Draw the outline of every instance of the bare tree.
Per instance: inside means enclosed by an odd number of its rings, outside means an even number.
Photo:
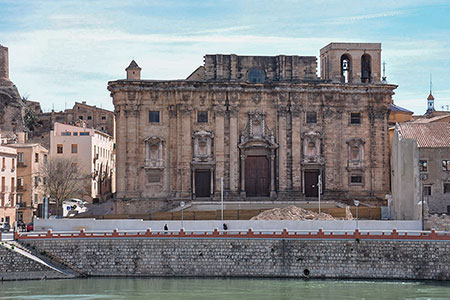
[[[46,178],[44,181],[44,192],[52,199],[56,201],[57,209],[57,215],[62,216],[62,202],[68,199],[76,197],[80,197],[88,192],[90,174],[84,174],[75,158],[69,158],[51,157],[42,166],[40,170],[41,177]]]

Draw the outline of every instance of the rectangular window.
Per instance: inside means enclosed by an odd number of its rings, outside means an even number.
[[[419,171],[422,172],[428,172],[427,160],[419,160]]]
[[[306,119],[306,123],[317,123],[317,113],[315,112],[307,112]]]
[[[14,171],[15,169],[15,160],[16,159],[12,158],[12,164],[11,171]]]
[[[197,122],[200,123],[208,123],[208,112],[206,111],[198,111],[197,114]]]
[[[34,202],[37,203],[39,202],[39,198],[38,194],[34,194]]]
[[[103,120],[106,120],[106,116],[101,116],[102,121]]]
[[[37,153],[35,153],[35,163],[38,163],[39,161],[39,154]]]
[[[73,153],[77,153],[77,144],[72,144],[71,147],[71,152]]]
[[[87,116],[87,120],[92,120],[92,116]]]
[[[79,118],[81,120],[83,120],[83,116],[80,115]]]
[[[6,166],[6,159],[4,156],[2,159],[2,170],[5,170]]]
[[[39,177],[37,176],[35,177],[34,178],[34,186],[37,187],[38,187],[39,183]]]
[[[444,183],[443,189],[444,187],[444,193],[450,193],[450,183]]]
[[[89,136],[89,132],[80,132],[80,136]]]
[[[158,123],[160,122],[160,118],[159,111],[149,111],[149,122],[152,123]]]
[[[361,124],[361,114],[359,113],[351,113],[350,119],[350,123],[353,124]]]
[[[442,163],[442,170],[445,171],[450,171],[450,160],[443,160]]]
[[[362,176],[360,175],[352,175],[351,178],[351,183],[354,184],[358,184],[362,183]]]
[[[24,183],[24,181],[23,177],[17,177],[17,186],[19,187],[23,187]]]
[[[44,160],[43,158],[44,163],[47,163],[47,154],[44,154]]]
[[[18,151],[17,156],[18,163],[24,163],[24,154],[23,152],[19,152]]]
[[[78,136],[78,132],[73,132],[73,136]]]
[[[71,132],[62,132],[61,135],[64,136],[71,136]]]
[[[61,144],[57,144],[57,152],[58,154],[62,154],[63,152],[63,145]]]
[[[16,199],[18,204],[22,203],[23,201],[23,194],[17,194],[17,199]]]
[[[431,186],[424,186],[423,188],[423,192],[425,196],[430,196],[431,194]]]

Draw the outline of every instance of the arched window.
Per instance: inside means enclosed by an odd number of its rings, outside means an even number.
[[[349,54],[345,54],[341,56],[341,82],[344,83],[350,83],[351,81],[351,70],[352,72],[351,63],[351,58]]]
[[[264,83],[265,78],[265,74],[263,70],[258,68],[251,68],[248,73],[248,81],[251,83]]]
[[[370,55],[366,54],[364,54],[361,58],[361,82],[364,83],[370,83],[371,79],[371,59]]]

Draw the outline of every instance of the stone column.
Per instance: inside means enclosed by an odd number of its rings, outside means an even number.
[[[216,191],[220,192],[217,188],[220,187],[220,178],[224,176],[224,163],[225,159],[224,142],[224,125],[225,107],[221,106],[216,106],[215,111],[215,141],[214,145],[215,145],[216,168]]]
[[[193,166],[191,175],[192,177],[192,193],[193,199],[196,199],[196,194],[195,183],[196,185],[195,178],[195,169]]]
[[[301,191],[302,186],[301,181],[301,159],[302,155],[301,138],[301,122],[300,117],[301,113],[299,107],[295,106],[291,106],[292,126],[292,177],[293,191]]]
[[[241,161],[240,160],[241,166],[241,183],[240,196],[242,197],[246,197],[245,184],[245,163],[246,155],[244,154],[242,154],[240,155]]]
[[[189,104],[185,104],[182,108],[182,118],[181,123],[182,135],[181,146],[179,149],[181,152],[181,163],[179,163],[179,173],[181,176],[181,192],[180,196],[184,198],[190,197],[191,185],[191,177],[190,179],[191,169],[190,164],[192,159],[191,130],[191,118],[192,108]]]
[[[213,198],[214,194],[214,169],[215,168],[211,167],[210,172],[210,197]],[[220,183],[218,189],[220,190]]]
[[[116,143],[116,175],[118,180],[116,182],[116,190],[118,198],[123,198],[126,194],[126,186],[127,188],[125,172],[126,160],[126,153],[127,143],[126,141],[127,134],[126,130],[127,126],[125,113],[123,105],[116,105],[115,115],[116,117],[117,136],[119,136],[125,139],[122,143]]]
[[[238,172],[239,168],[238,163],[239,152],[238,143],[238,107],[231,107],[230,112],[230,135],[229,144],[230,150],[229,148],[230,158],[230,189],[231,193],[238,193]]]
[[[273,149],[272,148],[270,157],[271,161],[271,174],[270,193],[270,197],[276,197],[277,195],[275,188],[275,150]]]
[[[166,144],[167,150],[166,156],[168,159],[169,165],[164,166],[169,169],[166,172],[168,178],[166,186],[168,192],[168,196],[172,197],[177,190],[177,163],[178,159],[177,155],[173,155],[178,151],[177,145],[178,141],[177,132],[178,127],[177,126],[177,109],[175,105],[169,105],[169,137],[167,141],[167,146]]]
[[[279,179],[279,192],[283,192],[287,190],[287,182],[288,184],[286,167],[287,161],[287,148],[286,123],[287,107],[281,105],[278,109],[278,140],[279,144],[278,153],[278,159],[279,163],[278,165],[279,175],[278,173]]]

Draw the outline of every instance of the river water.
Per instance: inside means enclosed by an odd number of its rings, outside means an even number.
[[[118,299],[145,299],[170,300],[177,299],[190,300],[207,299],[220,300],[225,299],[254,300],[325,299],[450,299],[450,283],[440,282],[383,281],[312,280],[276,279],[179,279],[157,278],[92,278],[88,279],[30,281],[0,282],[0,299]]]

